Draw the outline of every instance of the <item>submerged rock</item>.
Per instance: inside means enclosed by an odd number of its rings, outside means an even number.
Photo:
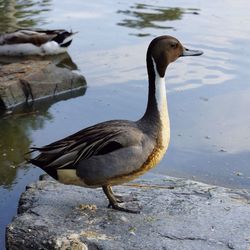
[[[67,68],[60,67],[60,65],[56,65],[50,60],[27,60],[0,66],[0,108],[7,109],[22,103],[35,100],[43,97],[56,95],[57,94],[74,89],[85,86],[86,82],[85,78],[81,75]]]
[[[30,185],[21,197],[18,209],[18,214],[6,230],[7,249],[12,250],[37,249],[94,249],[113,250],[162,249],[188,249],[192,250],[209,249],[250,249],[250,193],[245,190],[236,190],[208,185],[197,182],[169,177],[150,175],[150,179],[141,180],[122,186],[113,187],[115,191],[124,195],[131,194],[139,200],[126,203],[128,207],[141,206],[141,214],[131,214],[117,211],[107,208],[107,201],[101,189],[90,189],[60,184],[52,180],[42,180]]]

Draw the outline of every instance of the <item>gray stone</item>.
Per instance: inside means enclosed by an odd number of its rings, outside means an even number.
[[[88,189],[75,186],[66,186],[49,179],[42,180],[30,185],[21,197],[18,210],[18,214],[6,230],[7,249],[12,250],[37,249],[72,249],[76,250],[85,249],[121,250],[126,249],[132,250],[143,249],[182,250],[188,249],[192,250],[225,249],[250,249],[250,192],[246,190],[238,190],[208,185],[193,181],[157,175],[147,175],[151,178],[140,179],[134,182],[121,186],[114,187],[114,191],[123,195],[131,194],[139,200],[125,203],[127,207],[141,207],[141,214],[131,214],[117,211],[107,208],[107,201],[101,189]]]
[[[27,60],[0,66],[0,106],[7,109],[28,101],[31,100],[33,101],[40,98],[50,96],[74,89],[82,87],[86,85],[86,81],[84,77],[78,73],[74,72],[67,68],[60,67],[49,60]]]

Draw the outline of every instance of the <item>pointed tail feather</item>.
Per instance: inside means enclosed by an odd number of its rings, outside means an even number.
[[[57,42],[61,47],[67,47],[71,44],[73,37],[76,33],[79,33],[77,32],[73,32],[63,31],[59,33],[58,32],[57,36],[52,39],[52,40]]]

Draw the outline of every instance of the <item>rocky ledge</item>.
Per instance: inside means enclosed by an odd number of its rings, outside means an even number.
[[[246,190],[238,190],[208,185],[193,181],[163,176],[151,176],[147,179],[141,179],[123,186],[114,187],[114,191],[124,195],[131,194],[139,200],[126,203],[129,207],[141,207],[141,214],[131,214],[112,210],[107,208],[107,201],[103,194],[101,189],[87,189],[79,187],[62,185],[52,180],[42,180],[30,185],[21,197],[17,215],[6,229],[6,235],[7,249],[12,250],[37,249],[71,249],[75,250],[86,249],[120,250],[155,249],[195,250],[218,249],[250,249],[250,192]]]
[[[58,66],[50,60],[26,60],[18,62],[0,66],[0,109],[8,109],[22,103],[35,100],[43,97],[56,95],[70,90],[82,87],[86,85],[86,81],[84,77],[78,73],[69,69],[70,68]]]

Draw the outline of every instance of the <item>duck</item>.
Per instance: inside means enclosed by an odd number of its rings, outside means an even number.
[[[21,56],[40,55],[38,56],[53,55],[67,52],[67,49],[72,42],[72,36],[78,32],[67,31],[63,29],[47,30],[43,30],[19,29],[15,31],[8,33],[4,33],[0,34],[0,55],[5,56]]]
[[[170,127],[165,82],[165,73],[168,65],[180,57],[189,56],[200,56],[203,52],[199,50],[190,50],[185,48],[175,37],[165,35],[154,38],[149,45],[147,50],[146,59],[148,78],[148,99],[145,112],[138,121],[122,120],[109,120],[83,129],[75,133],[64,138],[42,147],[33,147],[30,152],[38,152],[37,156],[29,160],[30,163],[39,167],[52,177],[62,183],[72,185],[76,185],[84,187],[93,188],[101,187],[109,202],[109,207],[120,211],[132,213],[139,213],[139,210],[124,207],[124,200],[113,193],[112,186],[116,185],[120,185],[135,179],[154,167],[161,161],[168,147],[170,139]]]

